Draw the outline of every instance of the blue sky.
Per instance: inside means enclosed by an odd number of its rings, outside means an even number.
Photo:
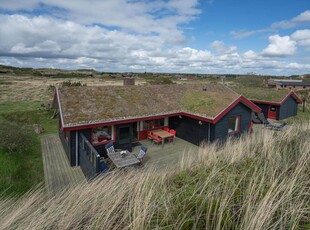
[[[199,0],[158,0],[154,1],[128,0],[77,0],[73,1],[55,0],[47,0],[43,1],[35,0],[12,0],[0,2],[0,64],[30,67],[44,67],[69,69],[92,68],[101,71],[158,72],[207,73],[248,73],[285,75],[310,73],[310,0],[304,0]]]

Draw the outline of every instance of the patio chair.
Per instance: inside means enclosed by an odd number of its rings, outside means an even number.
[[[139,161],[142,162],[143,159],[148,149],[148,148],[143,145],[142,144],[139,152],[137,156],[136,156]]]
[[[147,131],[147,139],[152,141],[153,140],[152,136],[152,132],[151,131]]]
[[[119,152],[122,150],[120,149],[115,149],[113,143],[114,142],[109,142],[109,143],[105,145],[105,148],[107,152],[107,154],[114,154],[115,152]]]
[[[154,133],[152,134],[153,142],[159,144],[157,143],[162,143],[162,138],[161,138],[156,134]]]
[[[168,127],[164,127],[163,130],[167,132],[169,132],[169,128]]]
[[[172,129],[169,131],[172,135],[173,133],[173,136],[168,138],[168,141],[171,142],[171,140],[174,141],[176,133],[177,132],[173,129]]]

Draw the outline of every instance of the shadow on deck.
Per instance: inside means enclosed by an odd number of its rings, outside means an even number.
[[[148,140],[140,141],[141,144],[145,145],[148,149],[147,153],[144,158],[143,161],[145,167],[153,167],[157,169],[162,169],[178,164],[182,159],[183,154],[191,153],[192,154],[198,154],[199,147],[179,138],[176,138],[175,142],[165,143],[163,148],[161,144],[155,144]],[[138,154],[139,150],[140,150],[140,146],[134,146],[132,153]]]
[[[41,142],[42,154],[44,170],[45,185],[49,194],[54,194],[69,187],[73,185],[81,182],[85,182],[86,180],[80,168],[81,167],[71,167],[69,163],[66,155],[60,140],[58,136],[55,134],[53,135],[47,135],[42,137]]]

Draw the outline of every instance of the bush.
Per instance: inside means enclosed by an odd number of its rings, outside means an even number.
[[[0,125],[0,147],[6,151],[7,152],[12,154],[15,153],[20,153],[29,149],[32,145],[33,138],[32,138],[34,134],[32,130],[30,128],[26,127],[14,122],[1,122]]]
[[[80,81],[76,82],[72,82],[69,80],[67,81],[62,82],[62,86],[64,87],[68,87],[83,86],[87,86],[86,82],[85,84],[82,84]]]
[[[174,84],[174,83],[171,78],[167,77],[162,77],[163,76],[159,77],[155,77],[154,79],[148,81],[151,85],[155,85],[168,84]]]

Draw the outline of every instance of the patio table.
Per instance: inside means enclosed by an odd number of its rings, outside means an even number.
[[[121,152],[116,152],[111,154],[107,154],[108,156],[115,165],[117,168],[121,168],[136,165],[140,163],[140,162],[136,157],[136,156],[131,153],[130,153],[127,149],[126,152],[123,157],[120,153]]]
[[[162,147],[163,147],[165,139],[171,137],[175,136],[173,135],[175,134],[171,134],[171,133],[164,130],[158,129],[153,131],[152,132],[157,134],[161,139],[162,137]]]

